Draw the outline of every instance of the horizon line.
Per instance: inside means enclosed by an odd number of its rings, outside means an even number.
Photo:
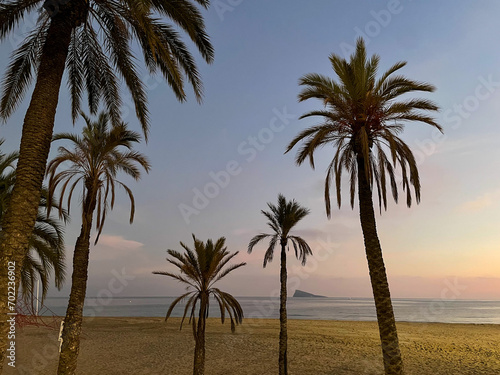
[[[475,301],[496,302],[500,302],[500,299],[468,298],[458,299],[447,299],[432,297],[391,297],[391,300],[403,300],[407,299],[414,300],[437,300],[445,302],[462,301]],[[374,297],[353,297],[341,296],[333,297],[329,296],[307,297],[295,297],[291,296],[287,298],[296,298],[300,299],[309,298],[318,298],[322,299],[326,298],[335,299],[369,299],[374,300]],[[143,298],[141,299],[150,298],[178,298],[177,294],[172,296],[116,296],[111,299],[120,299]],[[263,296],[255,295],[257,296],[235,296],[235,298],[260,298],[279,299],[279,297]],[[48,296],[44,298],[46,299],[50,298],[55,299],[68,299],[69,296],[65,297],[59,296]],[[98,296],[87,296],[84,298],[101,298]]]

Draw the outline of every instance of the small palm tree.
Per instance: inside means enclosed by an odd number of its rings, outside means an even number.
[[[40,303],[43,302],[47,294],[49,287],[49,282],[52,271],[54,272],[55,285],[59,291],[64,283],[66,274],[65,267],[64,230],[61,221],[47,214],[49,207],[59,209],[59,205],[53,197],[49,202],[49,197],[48,189],[43,186],[39,209],[33,231],[30,237],[28,254],[24,260],[21,270],[21,275],[20,284],[24,301],[33,308],[35,285],[39,279],[42,291]],[[69,217],[66,210],[61,208],[61,216],[64,222],[67,222]]]
[[[48,164],[49,186],[50,197],[61,184],[61,202],[68,189],[67,205],[69,213],[72,194],[79,183],[83,184],[82,205],[82,221],[81,232],[75,244],[71,292],[62,333],[63,341],[59,361],[58,374],[74,374],[78,355],[83,309],[87,284],[91,232],[94,214],[97,208],[96,221],[97,236],[94,245],[96,244],[103,229],[108,209],[112,209],[115,201],[115,186],[118,185],[124,188],[131,202],[130,224],[133,222],[135,207],[133,194],[128,186],[116,179],[117,173],[122,172],[137,180],[141,177],[137,164],[149,172],[150,166],[145,156],[132,150],[133,144],[140,141],[140,135],[128,130],[126,123],[114,124],[109,128],[110,117],[105,113],[101,113],[95,123],[85,115],[81,114],[86,123],[81,136],[66,133],[55,135],[53,140],[68,140],[74,145],[72,150],[62,146],[58,148],[58,155]],[[57,169],[65,162],[70,163],[70,168],[57,172]]]
[[[267,203],[270,211],[261,211],[263,215],[267,217],[269,225],[274,233],[272,234],[260,234],[253,237],[248,246],[248,253],[251,253],[255,245],[262,240],[269,237],[270,239],[268,248],[264,256],[263,268],[273,259],[275,246],[279,243],[281,247],[281,257],[280,280],[281,285],[280,294],[280,327],[279,350],[279,375],[287,375],[287,312],[286,308],[287,296],[287,276],[286,253],[287,246],[289,241],[293,244],[296,258],[301,260],[302,265],[306,265],[307,256],[312,255],[311,249],[304,239],[298,236],[294,236],[290,234],[291,231],[299,221],[309,214],[310,210],[301,206],[294,200],[288,202],[284,196],[280,194],[278,196],[278,204]]]
[[[424,111],[438,111],[438,106],[428,100],[415,98],[401,101],[397,101],[401,95],[414,92],[431,92],[436,89],[430,84],[410,80],[403,75],[392,75],[407,64],[399,61],[376,80],[379,58],[376,54],[367,60],[364,41],[359,38],[355,52],[348,61],[334,54],[329,57],[333,69],[339,79],[339,84],[328,77],[318,74],[307,74],[298,81],[304,88],[299,95],[299,102],[314,98],[321,100],[326,109],[305,113],[301,118],[320,116],[324,121],[301,132],[289,145],[286,152],[290,151],[297,143],[304,141],[296,156],[296,163],[300,166],[307,158],[314,169],[314,151],[326,145],[332,145],[336,150],[329,166],[325,182],[325,201],[327,216],[331,216],[330,197],[331,186],[335,180],[337,201],[339,208],[341,204],[341,177],[343,169],[348,172],[350,184],[350,205],[354,206],[356,186],[358,191],[360,218],[377,314],[385,370],[386,374],[403,374],[403,366],[382,251],[377,233],[372,194],[376,185],[380,211],[387,206],[387,183],[389,182],[394,200],[398,202],[398,186],[395,176],[396,165],[401,167],[402,187],[406,194],[406,202],[409,208],[412,202],[411,187],[413,188],[417,204],[420,200],[420,184],[416,161],[410,149],[398,136],[404,128],[404,122],[411,121],[423,122],[441,130],[440,126]]]
[[[210,238],[205,244],[193,235],[194,245],[194,251],[182,242],[179,243],[185,249],[185,254],[171,249],[166,252],[173,258],[167,258],[167,261],[179,269],[180,275],[169,272],[157,271],[152,274],[166,275],[183,283],[191,290],[174,300],[168,309],[165,321],[169,318],[174,308],[178,303],[187,298],[186,304],[181,322],[181,327],[189,310],[189,322],[192,326],[195,342],[193,375],[203,375],[205,363],[205,327],[209,312],[209,302],[211,294],[219,305],[221,318],[221,322],[224,323],[226,311],[230,318],[232,332],[235,332],[235,325],[240,324],[243,318],[243,311],[237,300],[231,295],[216,288],[214,284],[234,270],[247,264],[245,263],[234,264],[224,268],[239,252],[230,253],[225,245],[225,238],[221,237],[214,243]],[[195,317],[196,307],[199,301],[198,324]]]
[[[64,248],[64,230],[60,221],[47,215],[48,206],[59,208],[58,204],[54,200],[48,201],[48,190],[43,188],[37,216],[34,229],[29,240],[29,250],[21,268],[20,288],[22,297],[25,303],[34,309],[34,288],[36,281],[40,280],[42,289],[41,302],[45,299],[49,287],[51,274],[54,270],[55,285],[60,290],[65,279]],[[14,152],[6,155],[0,153],[0,223],[6,210],[15,180],[15,170],[14,163],[18,157],[18,153]],[[69,219],[65,210],[61,211],[65,223]],[[0,146],[5,142],[0,139]]]

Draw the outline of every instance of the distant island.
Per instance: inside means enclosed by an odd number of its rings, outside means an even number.
[[[293,297],[309,297],[324,298],[328,298],[325,296],[312,294],[307,292],[296,289],[294,294]]]

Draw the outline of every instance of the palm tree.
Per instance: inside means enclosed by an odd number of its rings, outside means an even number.
[[[189,322],[192,326],[195,343],[193,375],[203,375],[205,364],[205,332],[206,320],[209,314],[209,303],[211,294],[217,302],[220,309],[221,320],[224,324],[226,311],[230,318],[231,324],[231,331],[235,332],[235,325],[242,323],[243,311],[237,300],[230,294],[222,291],[214,286],[216,282],[228,275],[232,271],[247,264],[245,263],[233,264],[224,268],[239,252],[230,253],[225,245],[225,238],[221,237],[215,243],[210,239],[205,243],[197,239],[193,233],[194,251],[182,242],[179,244],[184,248],[185,254],[171,249],[166,252],[173,258],[167,258],[167,261],[179,269],[180,274],[175,274],[170,272],[156,271],[152,274],[166,275],[188,285],[189,291],[174,300],[168,309],[165,321],[169,318],[174,308],[178,303],[187,298],[186,304],[181,322],[181,327],[189,310]],[[198,322],[196,324],[196,306],[199,301]]]
[[[64,230],[60,221],[55,218],[48,216],[47,213],[49,207],[59,209],[59,203],[52,197],[49,203],[48,189],[43,186],[39,209],[34,228],[29,241],[29,251],[22,264],[20,284],[23,298],[25,302],[33,308],[35,285],[38,279],[40,282],[42,293],[40,302],[43,302],[47,294],[49,287],[49,282],[52,271],[54,272],[55,285],[59,291],[64,283],[66,273],[65,266]],[[68,222],[68,215],[65,209],[61,209],[61,214],[64,222]]]
[[[428,100],[415,98],[397,101],[401,95],[418,91],[431,92],[435,90],[433,85],[411,80],[401,75],[393,75],[407,63],[398,62],[376,80],[379,56],[375,55],[367,59],[364,41],[358,38],[355,52],[348,61],[334,54],[329,59],[340,83],[319,74],[307,74],[299,80],[300,85],[305,86],[299,95],[299,102],[315,97],[323,102],[325,109],[312,111],[300,117],[320,116],[324,121],[303,131],[288,145],[287,153],[300,141],[304,142],[296,155],[296,163],[300,166],[307,158],[314,169],[314,151],[326,145],[332,145],[336,151],[329,166],[325,182],[325,201],[327,216],[331,216],[330,197],[331,184],[335,181],[338,207],[341,205],[341,174],[344,169],[348,172],[350,184],[350,202],[353,209],[355,192],[357,185],[361,224],[378,322],[385,370],[386,374],[403,374],[403,366],[387,278],[380,243],[377,235],[372,193],[376,185],[380,211],[387,208],[386,185],[389,180],[394,201],[398,201],[398,186],[395,176],[395,170],[398,163],[401,169],[402,185],[408,207],[412,204],[411,186],[418,204],[420,200],[420,184],[417,166],[411,150],[398,136],[407,121],[419,121],[443,130],[425,111],[438,111],[437,105]]]
[[[289,241],[293,244],[296,258],[301,260],[302,265],[306,265],[307,256],[312,254],[311,249],[304,239],[298,236],[291,235],[290,232],[300,220],[309,214],[310,210],[301,206],[294,200],[288,202],[282,194],[278,194],[278,204],[267,203],[270,211],[261,211],[264,216],[268,219],[268,224],[274,232],[273,234],[260,234],[253,237],[248,246],[248,253],[251,253],[255,245],[262,240],[269,237],[270,239],[268,248],[264,256],[263,268],[273,259],[275,246],[279,243],[281,246],[281,257],[280,280],[281,285],[280,294],[280,327],[279,350],[279,375],[287,375],[287,312],[286,308],[287,296],[287,276],[286,253],[288,242]]]
[[[14,261],[20,265],[27,253],[29,236],[34,226],[53,130],[54,121],[63,74],[66,69],[72,105],[73,121],[78,117],[82,97],[86,94],[91,114],[96,114],[102,102],[115,123],[119,122],[121,104],[120,81],[124,82],[131,94],[137,115],[146,136],[149,123],[145,83],[138,71],[132,45],[137,44],[141,50],[146,67],[150,74],[160,73],[181,102],[186,99],[185,84],[190,83],[199,102],[204,91],[194,58],[181,38],[180,30],[188,35],[206,62],[211,63],[213,59],[213,48],[206,33],[203,18],[196,4],[208,9],[209,0],[152,0],[148,1],[128,0],[8,0],[0,2],[0,40],[4,40],[33,12],[40,12],[37,24],[15,51],[5,74],[0,102],[0,118],[6,120],[22,100],[34,77],[36,82],[24,121],[16,181],[10,204],[11,209],[6,213],[0,243],[0,285],[7,285],[7,261]],[[0,323],[0,371],[4,361],[8,325],[3,319]],[[0,295],[0,313],[7,313],[7,294]],[[19,280],[20,267],[16,267],[16,280]]]
[[[67,204],[69,213],[72,194],[78,184],[83,184],[82,205],[82,224],[80,234],[76,242],[74,253],[71,291],[62,334],[63,341],[59,361],[58,374],[74,374],[78,357],[83,308],[87,283],[90,246],[90,238],[94,214],[96,210],[96,225],[97,235],[94,244],[96,244],[102,231],[108,210],[113,208],[115,199],[115,186],[118,185],[124,188],[131,202],[130,224],[133,222],[135,207],[133,194],[129,187],[116,179],[117,173],[122,172],[137,180],[141,177],[137,164],[149,172],[150,166],[145,156],[132,150],[133,144],[140,141],[140,135],[128,130],[126,123],[114,124],[109,128],[110,116],[102,112],[95,122],[82,113],[86,125],[81,136],[65,133],[55,135],[53,140],[69,140],[73,146],[72,150],[62,146],[58,148],[58,154],[49,164],[47,170],[49,177],[49,197],[53,194],[57,187],[61,185],[61,203],[68,189]],[[70,163],[70,167],[57,173],[57,169],[65,162]]]
[[[34,229],[29,240],[29,251],[21,267],[20,287],[22,297],[26,304],[31,306],[33,312],[34,288],[36,281],[40,280],[42,288],[41,302],[45,299],[49,287],[51,274],[54,270],[55,285],[60,290],[65,279],[64,248],[64,230],[59,220],[53,218],[47,215],[47,206],[58,208],[57,204],[54,200],[48,201],[48,191],[44,186]],[[14,163],[18,157],[17,151],[6,155],[0,153],[0,223],[6,210],[15,180],[15,170]],[[62,210],[62,215],[65,222],[69,219],[66,210]],[[5,142],[0,138],[0,146]],[[3,230],[0,225],[0,232]]]

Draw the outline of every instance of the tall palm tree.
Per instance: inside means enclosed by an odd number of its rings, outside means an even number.
[[[166,275],[188,285],[189,291],[174,300],[168,309],[165,321],[169,318],[174,308],[178,303],[187,298],[186,304],[181,322],[181,327],[189,310],[189,322],[192,326],[195,343],[193,375],[203,375],[205,364],[205,332],[206,320],[209,314],[210,295],[214,297],[220,309],[221,320],[224,324],[226,311],[230,318],[231,324],[231,331],[235,332],[235,325],[240,324],[243,318],[243,311],[238,301],[231,295],[217,288],[213,285],[234,270],[247,264],[245,263],[233,264],[224,268],[239,252],[230,253],[225,245],[225,238],[221,237],[215,243],[210,239],[205,243],[197,239],[193,233],[194,251],[182,242],[179,243],[185,249],[185,254],[171,249],[166,252],[173,258],[167,258],[167,261],[179,269],[180,274],[176,274],[166,271],[156,271],[152,274]],[[198,323],[195,316],[197,303],[199,302]]]
[[[6,40],[31,12],[39,12],[37,24],[15,51],[5,74],[0,102],[0,118],[6,120],[22,100],[34,77],[36,82],[24,121],[16,181],[9,210],[4,219],[4,229],[0,237],[0,284],[4,285],[7,280],[7,261],[14,261],[20,265],[27,253],[29,236],[34,226],[53,131],[53,127],[63,73],[67,72],[74,121],[78,116],[82,97],[86,94],[91,114],[97,114],[100,103],[104,104],[114,122],[118,123],[121,108],[120,85],[121,78],[130,91],[138,118],[147,138],[148,116],[145,82],[139,74],[132,45],[137,44],[141,50],[146,67],[150,74],[160,73],[181,102],[186,99],[186,84],[190,84],[198,101],[202,98],[203,88],[194,58],[183,41],[179,30],[187,34],[206,62],[211,63],[213,59],[213,48],[206,33],[203,18],[196,4],[208,9],[209,0],[70,0],[7,0],[0,3],[0,41]],[[0,323],[0,372],[5,358],[7,324],[4,319]],[[7,313],[7,297],[4,292],[0,297],[0,314]],[[16,281],[21,270],[16,266]]]
[[[304,239],[298,236],[291,235],[290,233],[297,223],[309,214],[310,210],[299,205],[295,200],[289,201],[280,193],[278,196],[278,204],[267,203],[270,211],[261,211],[264,216],[268,219],[268,224],[274,232],[273,234],[260,234],[253,237],[248,246],[248,253],[251,253],[255,245],[265,238],[270,238],[269,245],[264,257],[263,268],[273,259],[275,246],[279,243],[281,247],[280,290],[280,325],[279,348],[279,375],[287,375],[287,312],[286,308],[287,296],[287,276],[286,253],[288,242],[289,240],[294,248],[296,258],[301,260],[302,265],[306,265],[307,256],[312,255],[311,249]]]
[[[59,208],[54,200],[48,201],[48,191],[44,186],[42,193],[34,229],[29,240],[29,251],[21,267],[20,288],[22,297],[26,304],[30,305],[33,311],[35,283],[40,280],[42,289],[41,302],[45,298],[48,291],[52,271],[54,271],[55,286],[60,289],[65,279],[64,248],[64,230],[60,221],[47,215],[48,206]],[[0,153],[0,223],[6,210],[15,180],[15,170],[14,163],[18,157],[17,151],[7,155]],[[65,222],[69,219],[66,210],[62,210],[62,216]],[[0,138],[0,146],[5,142]],[[0,224],[0,233],[2,228]]]
[[[331,184],[335,181],[337,201],[339,208],[341,204],[341,174],[344,169],[348,172],[350,184],[350,202],[353,209],[356,185],[358,189],[359,212],[370,276],[377,314],[385,370],[386,374],[403,374],[403,368],[388,282],[376,226],[372,195],[375,185],[377,190],[380,211],[387,208],[386,185],[389,180],[394,201],[398,201],[398,185],[395,175],[397,165],[401,167],[402,187],[406,194],[406,202],[409,208],[412,202],[411,186],[418,204],[420,200],[420,185],[417,165],[410,149],[398,135],[404,128],[404,124],[409,121],[419,121],[443,130],[426,111],[438,111],[438,106],[429,100],[416,98],[400,100],[401,95],[414,92],[431,92],[436,89],[430,84],[411,80],[401,75],[393,75],[407,64],[399,61],[376,80],[379,58],[376,54],[367,60],[364,40],[358,39],[355,52],[348,61],[334,54],[330,56],[331,65],[338,78],[338,82],[319,74],[307,74],[299,80],[300,85],[305,86],[299,95],[299,102],[314,98],[323,101],[325,109],[312,111],[300,117],[321,116],[322,123],[304,130],[288,145],[287,153],[299,142],[304,141],[296,156],[296,163],[300,166],[307,158],[314,169],[314,151],[326,145],[332,145],[336,150],[329,166],[325,182],[325,201],[327,216],[331,216],[330,197]]]
[[[139,165],[148,172],[150,168],[149,162],[144,155],[132,150],[133,144],[140,141],[140,135],[129,130],[125,123],[113,124],[109,128],[110,116],[102,112],[95,122],[82,113],[86,125],[81,136],[65,133],[55,135],[53,140],[69,140],[73,146],[71,150],[63,146],[58,147],[58,154],[49,164],[47,170],[49,177],[49,192],[51,197],[57,187],[61,185],[61,203],[68,189],[67,204],[69,213],[72,194],[78,184],[83,184],[82,205],[82,224],[80,234],[76,242],[74,253],[71,291],[62,334],[63,341],[59,361],[58,374],[74,374],[76,368],[80,337],[83,311],[87,282],[91,231],[95,212],[97,236],[94,245],[96,244],[103,229],[108,209],[114,206],[116,185],[123,187],[131,202],[130,224],[133,222],[135,207],[133,194],[128,186],[116,179],[117,173],[122,172],[136,180],[140,178]],[[69,168],[56,172],[63,163],[70,163]]]

